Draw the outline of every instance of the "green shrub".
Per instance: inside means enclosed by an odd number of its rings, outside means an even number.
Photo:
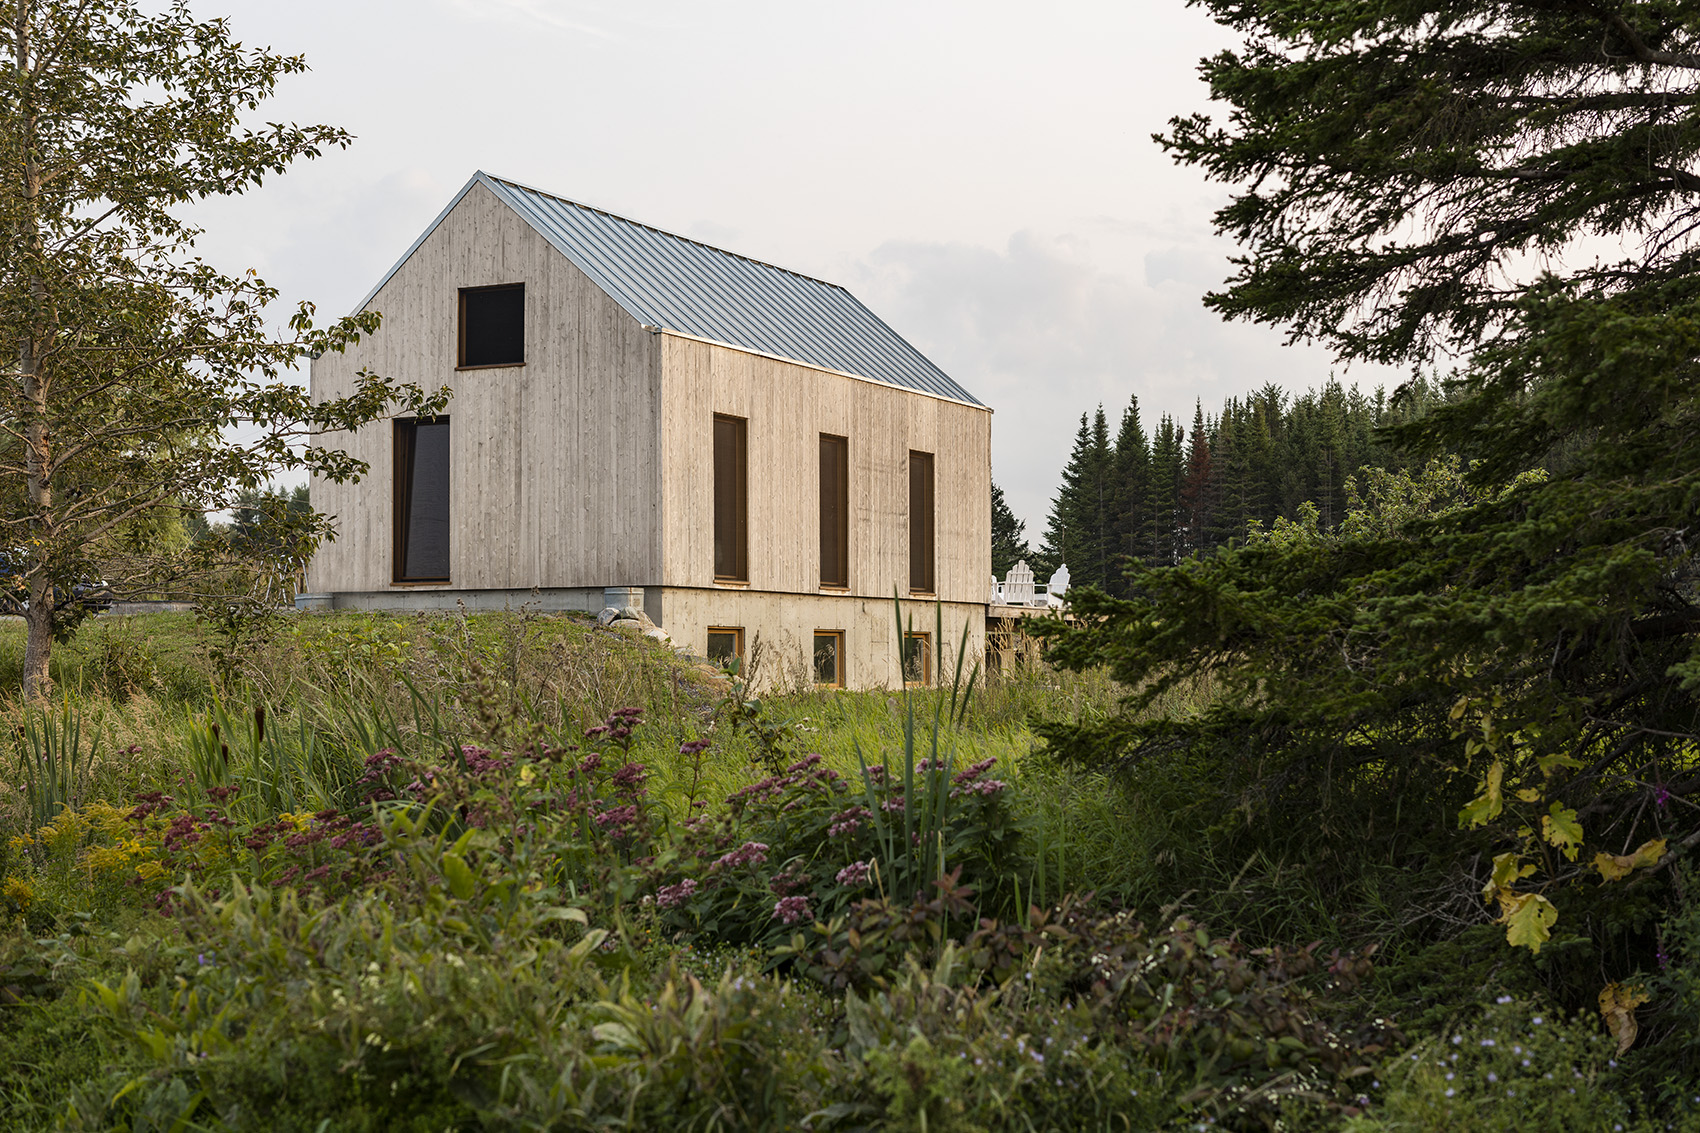
[[[1584,1018],[1569,1019],[1535,1001],[1501,997],[1472,1024],[1454,1030],[1390,1061],[1380,1072],[1379,1088],[1367,1114],[1347,1123],[1347,1133],[1449,1133],[1519,1133],[1535,1129],[1547,1133],[1599,1133],[1608,1129],[1632,1133],[1669,1129],[1688,1131],[1700,1128],[1696,1110],[1665,1110],[1653,1119],[1635,1114],[1627,1075],[1614,1056],[1614,1042],[1593,1022]]]

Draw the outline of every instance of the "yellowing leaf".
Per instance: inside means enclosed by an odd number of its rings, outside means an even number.
[[[1503,800],[1501,791],[1504,772],[1503,761],[1496,760],[1488,770],[1481,795],[1463,808],[1459,816],[1460,825],[1472,827],[1482,825],[1497,817],[1503,811]]]
[[[1580,760],[1562,753],[1557,753],[1537,759],[1537,765],[1544,776],[1551,777],[1559,768],[1578,768],[1584,765]]]
[[[1564,807],[1561,803],[1555,802],[1550,806],[1548,815],[1541,817],[1542,837],[1550,845],[1561,847],[1567,860],[1575,860],[1583,838],[1583,832],[1574,809]]]
[[[1502,891],[1499,896],[1502,910],[1500,921],[1507,925],[1507,942],[1514,947],[1527,947],[1537,954],[1542,944],[1550,938],[1550,928],[1556,921],[1558,914],[1556,907],[1544,897],[1537,894]]]
[[[1651,839],[1628,855],[1611,855],[1602,852],[1596,855],[1593,864],[1605,881],[1610,882],[1620,880],[1629,875],[1634,869],[1655,866],[1665,853],[1667,844],[1665,839]]]
[[[1509,892],[1517,879],[1531,875],[1535,870],[1535,865],[1523,863],[1520,855],[1514,852],[1507,852],[1494,857],[1492,873],[1482,892],[1485,900],[1491,901],[1505,892]]]
[[[1522,801],[1532,803],[1537,801],[1540,797],[1540,791],[1534,788],[1525,788],[1517,792],[1517,797]]]
[[[1606,986],[1598,995],[1600,1011],[1608,1029],[1618,1041],[1617,1053],[1622,1056],[1633,1044],[1638,1032],[1638,1025],[1635,1016],[1635,1007],[1648,1001],[1649,995],[1642,989],[1613,982]]]

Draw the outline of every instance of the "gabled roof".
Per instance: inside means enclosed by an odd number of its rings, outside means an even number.
[[[483,184],[642,324],[978,406],[979,402],[844,288],[679,236],[479,171],[361,304],[363,308],[474,186]]]

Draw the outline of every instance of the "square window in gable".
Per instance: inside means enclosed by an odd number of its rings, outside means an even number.
[[[463,369],[523,365],[525,361],[525,292],[524,283],[491,287],[460,289],[458,367]]]

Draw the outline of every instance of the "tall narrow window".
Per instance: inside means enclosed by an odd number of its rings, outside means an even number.
[[[395,579],[400,582],[445,581],[449,580],[449,465],[450,447],[449,422],[445,417],[428,420],[396,420],[395,447]]]
[[[909,585],[912,592],[933,593],[935,588],[934,521],[934,459],[932,454],[913,451],[909,453],[910,482],[909,501]]]
[[[519,365],[525,362],[524,284],[514,284],[492,287],[460,289],[459,334],[459,368],[469,368]]]
[[[849,555],[848,442],[846,438],[821,434],[820,438],[820,537],[821,583],[822,587],[849,588]]]
[[[904,634],[902,646],[902,663],[905,685],[926,686],[932,684],[932,649],[931,634],[909,631]]]
[[[713,420],[714,510],[714,575],[717,580],[748,581],[747,543],[747,422],[740,418],[716,415]]]

